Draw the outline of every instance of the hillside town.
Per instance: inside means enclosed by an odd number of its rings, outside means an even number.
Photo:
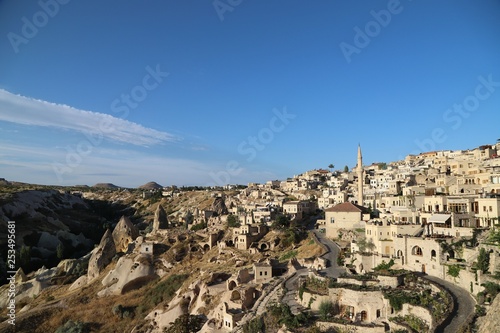
[[[105,232],[97,246],[82,258],[64,259],[54,268],[43,267],[26,275],[21,267],[16,274],[17,301],[25,304],[23,311],[27,315],[36,308],[41,294],[52,293],[44,299],[55,300],[87,292],[99,299],[113,299],[139,292],[145,296],[149,287],[156,289],[177,285],[169,297],[155,299],[150,305],[115,305],[111,311],[119,318],[142,317],[131,332],[166,332],[190,320],[199,332],[250,332],[271,331],[271,325],[281,332],[295,332],[297,328],[312,327],[318,332],[465,332],[472,327],[479,327],[479,332],[489,332],[493,321],[484,319],[497,308],[495,297],[500,289],[500,234],[497,230],[500,216],[500,143],[468,150],[427,152],[390,163],[363,164],[362,149],[358,146],[356,166],[338,171],[333,168],[312,170],[285,180],[271,180],[263,184],[252,183],[247,186],[228,185],[209,189],[183,189],[175,186],[165,187],[152,183],[139,190],[131,206],[136,213],[129,216],[125,214]],[[70,191],[50,190],[50,196],[62,193],[72,200],[69,208],[101,194],[82,188]],[[55,250],[58,246],[58,238],[42,232],[37,247]],[[2,209],[5,218],[14,219],[20,206],[5,204]],[[145,209],[148,202],[155,215],[141,221],[134,216]],[[132,191],[112,188],[111,192],[132,197]],[[272,315],[282,318],[270,325]],[[69,277],[65,283],[55,283],[65,276]],[[4,285],[0,291],[2,295],[9,291]]]

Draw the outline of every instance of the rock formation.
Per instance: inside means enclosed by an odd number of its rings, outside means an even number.
[[[168,227],[168,220],[167,215],[164,209],[160,203],[157,208],[155,214],[153,224],[153,231],[155,232],[159,230],[160,229],[167,229]]]
[[[109,229],[108,229],[102,238],[98,246],[93,252],[88,265],[88,274],[87,272],[88,280],[90,281],[99,276],[100,272],[108,265],[116,253],[116,249],[112,234]]]
[[[500,316],[498,316],[498,312],[500,308],[500,297],[497,296],[493,301],[485,317],[480,317],[478,321],[478,328],[477,332],[482,333],[497,332],[500,325]]]
[[[228,210],[222,197],[216,197],[212,205],[212,209],[210,209],[218,214],[216,215],[224,215],[228,214]]]
[[[139,235],[138,229],[134,226],[128,217],[123,216],[113,230],[112,235],[116,250],[116,252],[127,252],[129,244],[133,242]]]
[[[128,291],[139,288],[153,279],[157,278],[151,261],[144,255],[140,255],[133,259],[125,255],[119,259],[114,269],[110,271],[102,281],[102,283],[106,288],[100,291],[97,295],[101,297],[109,295],[113,295],[122,294]]]

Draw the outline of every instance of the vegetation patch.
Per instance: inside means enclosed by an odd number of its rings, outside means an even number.
[[[414,315],[409,314],[409,315],[393,317],[389,319],[395,322],[409,327],[417,332],[428,332],[429,328],[429,327],[425,321]]]
[[[148,309],[150,309],[163,302],[167,303],[172,299],[177,291],[182,285],[184,281],[189,277],[186,273],[181,275],[172,275],[165,280],[157,283],[154,287],[149,289],[146,293],[144,297],[143,305]]]

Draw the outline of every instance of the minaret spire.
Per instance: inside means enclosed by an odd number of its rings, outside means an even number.
[[[364,183],[363,174],[363,169],[362,154],[360,145],[358,144],[357,165],[358,188],[358,205],[363,205],[363,181]]]

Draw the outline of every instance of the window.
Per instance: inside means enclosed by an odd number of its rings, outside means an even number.
[[[486,212],[486,206],[483,206],[483,211]]]
[[[335,222],[333,217],[330,218],[330,223],[333,224]]]
[[[262,270],[259,275],[262,276]]]
[[[489,211],[492,212],[492,206],[489,206]]]
[[[268,274],[268,272],[267,271],[263,272],[266,273],[263,275],[267,276]]]
[[[413,246],[412,253],[412,254],[418,256],[422,256],[422,250],[419,246],[415,246],[414,248]]]

